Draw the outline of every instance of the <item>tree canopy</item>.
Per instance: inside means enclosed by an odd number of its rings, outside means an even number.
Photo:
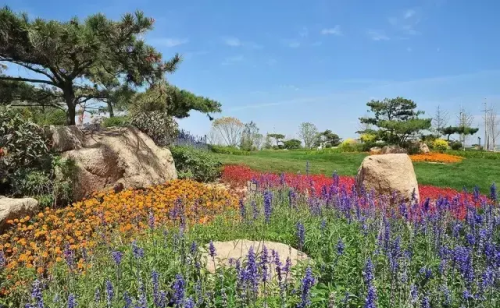
[[[82,21],[74,18],[66,22],[40,19],[30,20],[26,14],[16,14],[7,7],[0,10],[0,63],[21,66],[38,77],[13,76],[7,69],[0,72],[0,88],[12,90],[12,95],[38,105],[41,101],[32,99],[26,94],[32,91],[62,105],[66,105],[67,115],[67,124],[75,124],[76,106],[90,100],[104,100],[109,97],[111,92],[123,85],[129,85],[135,87],[154,84],[163,79],[165,74],[174,72],[181,58],[177,55],[167,61],[163,61],[161,54],[138,37],[153,28],[154,20],[145,16],[142,12],[138,11],[133,14],[125,14],[120,21],[109,20],[102,14],[95,14]],[[28,85],[37,85],[36,90]],[[16,85],[12,89],[12,82]]]
[[[330,130],[326,130],[323,132],[318,133],[315,139],[315,144],[313,144],[317,147],[320,146],[331,147],[336,146],[340,144],[342,140],[338,135],[334,133]]]
[[[442,128],[440,131],[440,133],[447,136],[447,140],[449,141],[451,135],[457,134],[464,135],[473,135],[478,132],[479,129],[466,126],[449,126]]]
[[[363,117],[359,119],[361,123],[376,126],[379,130],[362,131],[358,133],[376,133],[379,139],[391,144],[396,144],[401,146],[405,146],[409,139],[414,136],[419,132],[431,128],[431,118],[418,118],[425,112],[416,110],[417,104],[411,100],[400,97],[390,99],[385,99],[381,101],[377,100],[372,100],[366,104],[373,115],[372,117]]]
[[[304,142],[304,146],[307,148],[311,148],[314,144],[317,137],[317,135],[318,131],[316,127],[313,123],[305,122],[300,124],[299,129],[299,136],[301,137]]]

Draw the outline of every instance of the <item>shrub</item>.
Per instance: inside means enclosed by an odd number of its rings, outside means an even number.
[[[463,148],[463,144],[462,143],[458,141],[454,141],[453,143],[452,141],[450,145],[452,150],[459,150]]]
[[[11,174],[18,170],[26,168],[35,168],[39,167],[49,159],[49,154],[48,141],[42,128],[23,117],[20,113],[16,112],[9,108],[2,108],[0,111],[0,147],[3,153],[0,157],[0,183],[8,182]]]
[[[433,149],[441,153],[447,150],[448,148],[448,143],[446,140],[442,139],[437,139],[432,143],[433,145]]]
[[[142,111],[140,112],[134,113],[131,124],[135,126],[140,130],[149,136],[157,145],[162,146],[168,146],[174,141],[177,136],[178,126],[176,122],[172,117],[168,116],[166,112],[158,111]]]
[[[210,145],[209,147],[212,152],[220,154],[239,155],[250,155],[250,152],[248,151],[244,151],[235,147],[231,146],[226,146]]]
[[[130,125],[130,118],[127,116],[114,116],[116,117],[106,118],[102,121],[102,126],[105,127],[111,127],[116,126],[121,127]]]
[[[172,153],[178,174],[179,179],[193,179],[197,181],[206,182],[212,181],[219,177],[220,175],[222,163],[216,158],[216,156],[207,151],[197,149],[192,147],[182,146],[175,146],[170,149]]]
[[[358,151],[359,148],[355,139],[348,138],[341,143],[339,147],[343,152],[354,152]]]

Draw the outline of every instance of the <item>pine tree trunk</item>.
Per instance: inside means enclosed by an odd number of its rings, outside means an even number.
[[[64,94],[64,98],[67,106],[66,117],[67,115],[66,124],[67,125],[75,125],[76,123],[75,116],[76,118],[76,100],[72,85],[72,83],[64,88],[63,90]]]
[[[109,102],[107,103],[109,116],[110,118],[114,117],[114,112],[112,104]]]

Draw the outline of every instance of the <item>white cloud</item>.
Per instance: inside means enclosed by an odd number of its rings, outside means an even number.
[[[283,43],[289,47],[292,48],[297,48],[301,46],[301,45],[300,41],[293,39],[289,39],[287,40],[283,40]]]
[[[226,58],[222,63],[222,65],[229,65],[244,61],[244,59],[245,59],[243,55],[236,55],[238,56],[234,56]]]
[[[412,9],[407,9],[409,10],[406,10],[403,17],[406,19],[408,19],[415,15],[416,13],[416,11]]]
[[[237,47],[242,46],[242,42],[237,38],[233,37],[229,37],[224,39],[224,43],[229,46],[233,47]]]
[[[339,25],[334,26],[336,27],[330,28],[326,28],[321,30],[321,34],[326,35],[332,35],[341,36],[342,34],[342,32]]]
[[[152,44],[159,45],[167,47],[173,47],[185,44],[186,44],[190,41],[186,38],[182,39],[178,38],[155,38],[151,40],[151,42]]]
[[[278,86],[283,89],[297,91],[301,89],[293,85],[287,84],[283,85]]]
[[[370,38],[371,39],[375,41],[383,41],[390,40],[390,39],[383,31],[375,30],[368,30],[367,33]]]
[[[260,49],[264,48],[262,46],[258,44],[253,42],[249,42],[243,41],[238,38],[234,37],[225,37],[227,38],[223,38],[224,44],[231,47],[246,47],[254,49]]]
[[[307,27],[303,27],[299,32],[299,36],[302,37],[307,37],[309,35],[309,31]]]
[[[208,51],[203,51],[204,50],[200,51],[195,51],[187,52],[182,54],[183,58],[188,59],[190,59],[196,56],[200,56],[208,54]]]

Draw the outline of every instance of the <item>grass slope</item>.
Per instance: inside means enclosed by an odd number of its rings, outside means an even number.
[[[355,175],[362,161],[367,154],[361,153],[321,153],[299,150],[301,151],[261,151],[245,156],[219,154],[218,156],[224,164],[244,164],[256,170],[267,172],[288,172],[295,173],[299,172],[304,173],[307,160],[309,163],[309,173],[331,175],[335,170],[341,175]],[[432,185],[442,187],[449,187],[460,190],[465,186],[470,190],[476,185],[480,186],[481,191],[487,193],[492,182],[500,182],[500,160],[481,158],[465,158],[462,163],[451,164],[413,163],[420,184]]]

